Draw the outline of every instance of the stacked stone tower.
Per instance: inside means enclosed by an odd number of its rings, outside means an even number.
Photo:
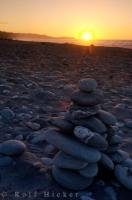
[[[51,123],[57,128],[51,129],[45,132],[45,140],[50,143],[56,146],[60,150],[53,159],[52,174],[54,178],[58,183],[64,187],[75,190],[81,190],[86,188],[91,185],[94,179],[100,172],[101,169],[105,168],[109,172],[107,173],[113,172],[120,183],[121,183],[129,189],[132,189],[132,161],[129,157],[128,153],[120,149],[120,145],[123,139],[117,135],[118,130],[116,117],[110,113],[106,111],[102,110],[101,105],[104,99],[102,90],[97,89],[97,82],[93,79],[82,79],[79,83],[79,89],[73,93],[71,98],[72,102],[68,112],[62,117],[52,118]]]

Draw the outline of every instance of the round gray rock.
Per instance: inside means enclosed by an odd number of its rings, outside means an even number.
[[[10,156],[14,156],[21,155],[26,149],[26,147],[24,143],[18,140],[10,140],[6,141],[0,144],[0,153],[6,155]]]
[[[87,188],[92,184],[93,180],[93,178],[87,178],[80,175],[80,174],[69,170],[63,169],[58,168],[54,166],[52,169],[52,174],[55,180],[62,186],[69,189],[74,190],[82,190]]]
[[[4,109],[0,111],[1,116],[6,120],[10,121],[13,120],[14,116],[15,118],[15,113],[9,108],[4,108]]]
[[[80,90],[84,91],[85,92],[90,92],[95,91],[97,87],[97,83],[95,79],[89,78],[85,78],[87,79],[81,79],[79,82],[79,86]]]

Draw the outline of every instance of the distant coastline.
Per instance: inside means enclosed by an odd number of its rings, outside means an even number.
[[[78,39],[76,39],[72,37],[54,37],[46,35],[35,34],[27,33],[18,33],[8,32],[0,31],[0,39],[8,39],[24,41],[44,42],[59,43],[67,43],[72,44],[85,45],[85,46],[93,44],[93,45],[100,46],[116,47],[127,48],[132,49],[132,40],[93,40],[86,42],[82,41]]]

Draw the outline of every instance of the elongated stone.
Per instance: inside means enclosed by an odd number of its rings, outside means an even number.
[[[71,98],[72,101],[79,105],[84,106],[92,106],[102,103],[103,99],[104,99],[103,94],[101,90],[97,90],[93,92],[88,94],[89,93],[81,92],[83,91],[78,91],[74,92]]]
[[[91,116],[97,114],[93,112],[84,111],[80,110],[76,110],[78,111],[74,111],[71,113],[71,117],[76,120],[77,118],[77,120],[81,119],[85,119]]]
[[[108,144],[105,138],[99,134],[91,131],[90,129],[80,126],[76,126],[74,130],[74,134],[78,139],[84,143],[90,145],[88,146],[94,147],[100,150],[106,150],[108,146]]]
[[[53,130],[50,130],[45,132],[45,140],[50,143],[54,145],[59,149],[72,156],[85,161],[90,162],[98,162],[96,161],[100,160],[101,156],[100,152],[97,150],[79,142],[74,139],[67,137]]]
[[[80,175],[79,173],[71,171],[72,170],[61,169],[54,166],[52,169],[52,174],[55,180],[62,186],[69,189],[74,190],[82,190],[87,188],[92,184],[93,180],[93,178],[87,178]]]
[[[73,120],[71,119],[73,123],[77,126],[83,126],[92,130],[93,131],[97,132],[98,133],[105,133],[107,130],[106,126],[97,118],[93,117],[90,117],[87,119]]]
[[[114,164],[110,157],[107,155],[103,153],[101,153],[101,157],[100,162],[104,167],[110,170],[113,170],[114,168]]]
[[[114,161],[112,162],[119,163],[120,163],[124,161],[129,158],[129,154],[126,152],[122,150],[119,150],[111,154],[109,154],[110,158]]]
[[[61,168],[76,170],[81,169],[87,166],[87,162],[85,162],[76,158],[73,157],[69,155],[64,153],[65,152],[59,152],[55,157],[53,161],[53,164],[58,167]]]
[[[115,125],[115,124],[117,121],[116,117],[112,114],[108,112],[103,110],[99,110],[97,114],[97,117],[103,122],[108,125]]]
[[[61,131],[66,132],[68,133],[73,131],[74,125],[68,121],[62,118],[56,117],[57,118],[52,118],[51,124],[52,124],[57,127],[61,129]]]
[[[132,168],[130,169],[127,167],[120,165],[116,165],[115,168],[115,175],[119,182],[127,188],[127,189],[132,190]]]
[[[79,173],[83,176],[88,178],[96,176],[98,172],[98,167],[97,163],[88,163],[88,165],[84,168],[80,170],[79,169]]]
[[[98,111],[99,110],[101,109],[100,105],[90,106],[80,106],[76,104],[73,103],[70,107],[69,111],[72,113],[72,112],[80,110],[81,111],[88,113],[92,115],[96,114]]]

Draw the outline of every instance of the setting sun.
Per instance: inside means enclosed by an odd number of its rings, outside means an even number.
[[[92,33],[88,32],[84,32],[85,33],[82,33],[80,38],[82,38],[80,39],[86,41],[93,40],[93,36]]]

